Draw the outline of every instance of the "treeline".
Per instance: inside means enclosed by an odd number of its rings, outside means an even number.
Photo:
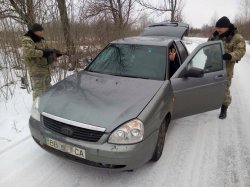
[[[238,2],[236,2],[236,6],[238,6],[238,8],[239,12],[235,15],[235,19],[230,21],[237,27],[239,31],[243,36],[246,40],[250,40],[250,0],[238,0]],[[215,12],[213,16],[211,18],[210,23],[204,24],[201,29],[193,28],[190,29],[190,34],[191,36],[204,37],[209,37],[214,30],[214,25],[215,27],[216,22],[219,18],[216,12]]]
[[[67,72],[72,70],[76,71],[80,70],[86,66],[86,63],[89,58],[94,58],[97,53],[111,41],[122,37],[138,35],[138,33],[142,30],[138,27],[135,28],[129,25],[121,31],[118,30],[112,22],[100,20],[94,20],[91,22],[74,22],[70,23],[72,39],[74,46],[74,51],[70,53],[68,51],[67,44],[65,40],[62,26],[60,20],[55,20],[55,21],[43,24],[45,31],[45,35],[46,41],[49,47],[58,49],[63,52],[67,53],[67,56],[60,57],[57,62],[52,65],[51,69],[53,72],[53,83],[63,79],[67,76]],[[27,27],[20,27],[20,25],[12,20],[6,19],[0,22],[1,31],[0,32],[0,101],[2,98],[5,100],[12,96],[15,92],[16,86],[20,86],[20,80],[27,76],[26,68],[22,60],[21,41],[22,36],[27,32]],[[28,92],[31,91],[27,80],[25,83]]]
[[[214,31],[214,26],[204,25],[203,27],[199,29],[200,28],[190,28],[189,35],[189,36],[198,37],[207,37],[211,36],[211,35]],[[241,34],[242,34],[245,39],[249,41],[250,39],[250,21],[249,21],[242,23],[236,22],[235,25],[238,29]]]
[[[58,62],[53,64],[51,68],[53,75],[54,83],[64,78],[69,70],[77,71],[85,66],[86,59],[94,56],[106,45],[111,41],[122,37],[138,35],[145,26],[152,22],[148,17],[154,11],[164,14],[172,21],[178,21],[182,20],[182,10],[184,5],[182,0],[164,0],[164,3],[155,6],[148,0],[85,0],[81,1],[69,0],[27,0],[23,1],[3,0],[0,6],[0,99],[7,99],[14,94],[15,87],[19,84],[20,80],[26,80],[27,74],[26,68],[22,61],[21,38],[27,31],[30,25],[35,22],[41,23],[45,29],[45,37],[49,47],[57,48],[68,55],[59,58]],[[30,91],[28,81],[25,82],[28,93]],[[145,13],[146,8],[151,13]]]
[[[239,30],[246,40],[250,40],[250,20],[244,23],[238,23],[237,26]]]

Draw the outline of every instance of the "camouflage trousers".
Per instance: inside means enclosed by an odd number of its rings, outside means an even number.
[[[234,67],[235,63],[228,63],[226,64],[227,66],[227,77],[228,81],[225,94],[224,97],[223,105],[228,106],[230,105],[232,101],[232,97],[230,91],[230,87],[232,82],[233,74]]]
[[[35,100],[35,98],[39,96],[44,92],[51,86],[50,81],[51,83],[51,79],[50,75],[42,75],[38,76],[33,76],[29,78],[31,78],[31,82],[33,93],[33,100]]]

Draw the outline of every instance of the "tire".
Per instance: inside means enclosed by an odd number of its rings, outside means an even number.
[[[165,137],[167,129],[167,127],[168,125],[166,120],[164,120],[161,125],[159,131],[157,142],[153,155],[151,159],[151,161],[154,161],[155,162],[159,160],[162,154],[165,142]]]

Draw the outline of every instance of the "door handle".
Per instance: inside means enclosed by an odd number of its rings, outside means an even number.
[[[225,76],[222,74],[215,76],[215,78],[216,80],[221,79]]]

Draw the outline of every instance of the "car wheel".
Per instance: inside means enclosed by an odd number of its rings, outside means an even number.
[[[164,120],[161,125],[159,131],[157,142],[154,153],[151,159],[151,161],[158,161],[160,158],[162,154],[164,146],[165,141],[165,137],[167,128],[167,125],[166,120]]]

